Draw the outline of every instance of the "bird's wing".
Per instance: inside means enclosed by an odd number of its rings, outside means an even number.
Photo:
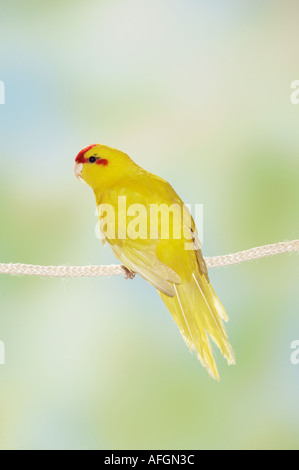
[[[144,217],[148,217],[149,206],[152,202],[153,188],[151,187],[147,188],[143,185],[137,189],[135,184],[134,191],[122,190],[122,188],[117,188],[106,194],[105,204],[109,204],[116,209],[109,214],[109,208],[104,217],[100,217],[100,229],[105,235],[106,240],[110,245],[116,257],[131,271],[138,274],[160,291],[170,297],[175,296],[175,290],[173,284],[179,284],[182,282],[180,277],[177,272],[159,259],[156,250],[159,239],[159,232],[157,237],[152,239],[148,236],[146,239],[134,238],[134,229],[130,223],[135,218],[132,216],[127,216],[127,222],[126,229],[128,234],[124,237],[119,237],[118,227],[118,222],[122,216],[119,212],[120,208],[118,198],[124,195],[127,197],[127,208],[132,204],[142,204],[146,212]]]
[[[200,360],[214,378],[219,377],[209,338],[213,340],[229,363],[234,363],[234,356],[222,322],[227,320],[227,316],[210,284],[204,259],[201,252],[200,243],[193,219],[189,214],[183,220],[183,227],[189,235],[190,248],[185,250],[185,240],[164,239],[163,235],[153,240],[148,238],[146,240],[134,239],[130,236],[121,239],[115,235],[111,229],[107,233],[107,240],[111,246],[116,256],[127,268],[141,276],[156,288],[178,326],[190,349],[196,351]],[[126,191],[129,195],[128,204],[132,201],[146,205],[157,200],[165,202],[169,205],[174,202],[183,204],[171,187],[161,183],[162,191],[156,196],[161,187],[155,188],[153,183],[148,189],[145,181],[137,192],[135,185],[130,192],[126,184]],[[108,199],[114,203],[114,195],[110,194]],[[121,189],[117,187],[117,193],[121,194]]]
[[[120,245],[114,242],[111,246],[116,257],[129,269],[133,272],[138,274],[160,291],[168,296],[172,297],[176,295],[173,284],[181,284],[181,277],[173,270],[159,260],[155,251],[155,244],[142,247],[138,247],[132,246],[132,243],[127,243]]]

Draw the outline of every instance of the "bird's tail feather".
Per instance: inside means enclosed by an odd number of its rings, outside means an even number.
[[[223,321],[229,320],[224,309],[214,291],[207,277],[199,272],[194,272],[189,278],[179,285],[173,285],[176,292],[175,297],[169,297],[161,292],[159,293],[166,306],[172,315],[191,351],[196,351],[199,359],[206,368],[212,377],[219,380],[219,376],[216,364],[213,355],[209,337],[216,344],[229,364],[234,364],[235,362],[233,350],[228,340]]]

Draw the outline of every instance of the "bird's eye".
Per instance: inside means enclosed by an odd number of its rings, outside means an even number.
[[[89,163],[95,163],[96,161],[96,157],[92,156],[89,158]]]

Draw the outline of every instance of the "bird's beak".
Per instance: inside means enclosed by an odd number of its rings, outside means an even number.
[[[83,168],[83,164],[81,163],[76,163],[75,166],[74,173],[75,171],[75,175],[79,180],[81,177],[81,173]]]

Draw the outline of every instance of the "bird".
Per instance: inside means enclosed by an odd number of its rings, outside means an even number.
[[[211,284],[194,220],[185,204],[167,181],[147,171],[136,163],[125,152],[100,144],[92,144],[81,150],[75,158],[75,175],[93,190],[98,210],[100,231],[103,244],[108,243],[117,259],[122,263],[128,278],[133,278],[137,273],[155,288],[178,327],[190,351],[194,352],[211,377],[219,381],[219,374],[211,344],[211,340],[217,346],[229,365],[235,364],[234,352],[229,342],[224,323],[228,321],[228,317]],[[168,209],[168,227],[164,219],[161,207]]]

